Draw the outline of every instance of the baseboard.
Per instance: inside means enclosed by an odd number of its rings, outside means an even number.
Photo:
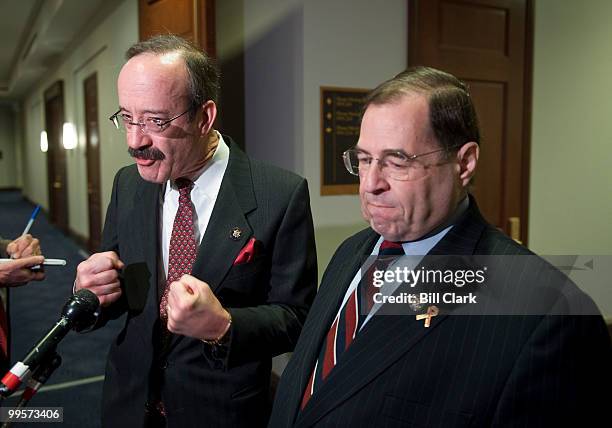
[[[0,187],[0,191],[21,191],[22,189],[23,188],[17,187]]]
[[[31,200],[29,197],[23,194],[22,195],[23,199],[27,202],[35,206],[38,205],[40,204],[35,201]],[[41,204],[41,210],[44,214],[48,216],[49,213],[48,212],[46,208],[44,208]]]
[[[89,239],[86,237],[69,228],[66,235],[76,242],[82,249],[88,249]],[[25,195],[23,195],[24,200],[33,205],[38,205],[37,202],[33,201]],[[41,210],[49,219],[49,214],[48,210],[41,206]],[[58,226],[52,225],[56,228]]]

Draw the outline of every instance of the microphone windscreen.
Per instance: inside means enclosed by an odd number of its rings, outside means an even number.
[[[91,313],[95,312],[98,308],[100,304],[98,297],[94,293],[89,290],[85,289],[81,289],[74,294],[74,298],[78,300],[80,305],[82,305],[83,309],[87,312]]]
[[[71,296],[69,300],[63,308],[62,312],[62,316],[69,321],[75,330],[80,331],[94,324],[96,320],[95,313],[99,306],[99,299],[94,293],[86,289],[81,289]]]

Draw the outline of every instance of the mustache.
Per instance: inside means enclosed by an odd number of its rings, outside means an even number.
[[[161,160],[165,159],[165,155],[159,150],[155,148],[151,147],[148,147],[140,149],[128,148],[128,152],[131,157],[142,159],[151,160]]]

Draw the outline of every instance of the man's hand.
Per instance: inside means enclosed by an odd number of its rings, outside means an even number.
[[[111,251],[111,252],[98,253],[94,254],[84,261],[80,263],[77,269],[77,275],[75,283],[75,291],[85,288],[96,294],[102,307],[107,306],[116,301],[120,298],[122,292],[120,287],[119,274],[119,270],[124,268],[124,263],[121,261],[116,253]]]
[[[208,284],[189,275],[184,275],[180,280],[172,283],[169,288],[167,311],[168,316],[167,327],[170,332],[200,339],[211,340],[219,339],[226,334],[230,326],[230,314],[222,306],[210,288]]]
[[[34,266],[39,265],[44,261],[44,257],[40,255],[35,256],[31,256],[0,263],[0,286],[19,286],[33,280],[39,281],[44,279],[45,275],[43,271],[34,271],[30,269]]]
[[[35,255],[41,255],[40,243],[38,239],[34,238],[30,234],[26,234],[16,239],[8,244],[6,248],[6,251],[11,258],[15,259],[19,259],[23,257],[27,257]]]

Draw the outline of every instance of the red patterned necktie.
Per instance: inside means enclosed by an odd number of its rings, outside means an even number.
[[[363,276],[361,284],[356,287],[344,304],[329,330],[321,349],[311,376],[305,390],[301,404],[301,410],[305,407],[310,398],[322,384],[340,359],[341,355],[348,349],[355,337],[372,307],[369,303],[360,315],[359,307],[361,303],[372,301],[373,289],[373,273],[375,269],[384,270],[397,257],[405,254],[401,244],[384,240],[381,244],[377,259]],[[366,293],[366,298],[362,297],[362,293]]]
[[[186,179],[177,179],[175,183],[179,191],[179,206],[174,221],[169,247],[168,270],[167,278],[163,294],[160,300],[160,317],[164,324],[167,320],[167,303],[169,287],[171,283],[178,280],[185,274],[190,274],[197,254],[197,245],[194,227],[194,209],[190,197],[190,193],[194,186],[194,183]]]

